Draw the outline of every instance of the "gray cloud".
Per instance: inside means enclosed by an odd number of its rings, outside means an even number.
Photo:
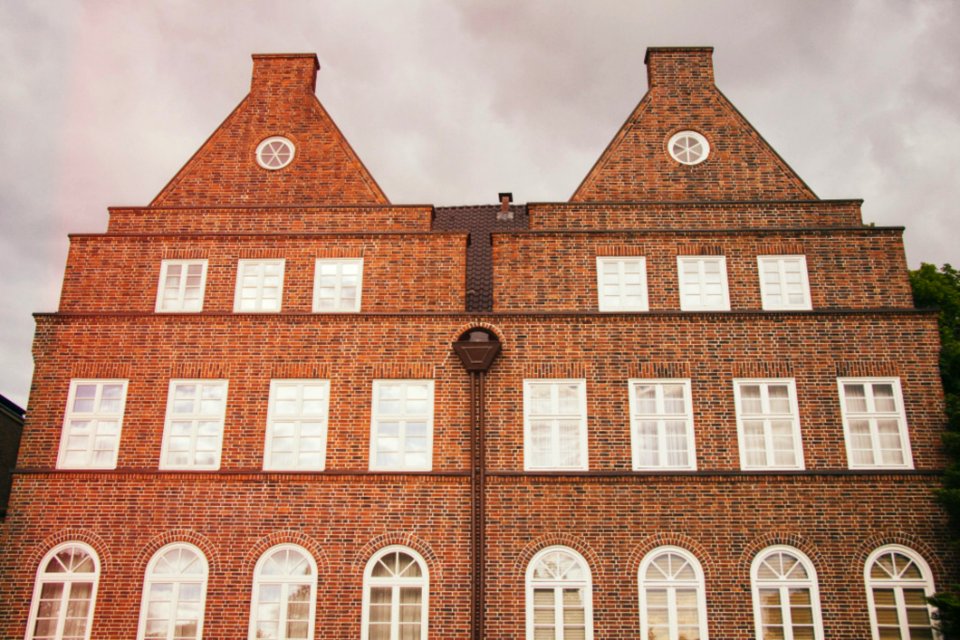
[[[34,2],[0,2],[0,123],[5,137],[0,149],[0,217],[3,229],[0,393],[26,404],[31,370],[32,311],[56,310],[69,232],[104,231],[107,205],[147,204],[247,92],[251,52],[316,51],[322,63],[317,93],[393,202],[447,204],[492,203],[498,190],[512,190],[519,202],[567,199],[645,91],[644,50],[657,45],[714,45],[717,84],[822,198],[863,197],[865,220],[906,227],[908,262],[960,263],[956,239],[960,126],[960,54],[955,34],[960,30],[960,4],[948,0],[687,1],[670,2],[537,0],[374,2],[291,0],[283,2]]]

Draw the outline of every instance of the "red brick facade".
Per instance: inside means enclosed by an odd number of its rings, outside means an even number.
[[[208,560],[203,638],[242,638],[249,632],[256,562],[278,543],[299,544],[317,563],[314,638],[361,638],[365,567],[378,551],[397,544],[424,558],[430,639],[474,638],[480,621],[485,639],[528,637],[527,568],[540,551],[556,546],[579,553],[591,572],[592,622],[584,637],[622,639],[641,637],[639,569],[649,553],[666,546],[682,548],[702,565],[706,629],[715,640],[755,638],[751,564],[765,549],[778,544],[806,555],[815,570],[822,624],[816,637],[861,640],[872,635],[864,566],[873,551],[896,544],[926,561],[933,584],[947,585],[959,572],[945,541],[946,521],[930,494],[945,463],[939,440],[944,424],[936,314],[912,308],[900,229],[864,226],[857,201],[820,201],[717,91],[708,49],[649,50],[650,91],[570,202],[532,204],[511,223],[482,225],[493,245],[477,253],[477,229],[458,228],[456,215],[435,216],[431,206],[391,206],[313,96],[316,67],[313,56],[255,56],[252,92],[147,208],[112,208],[107,234],[72,236],[59,312],[37,315],[34,380],[9,512],[0,535],[0,637],[24,637],[41,559],[61,543],[83,543],[96,553],[101,564],[90,638],[137,638],[147,565],[169,543],[193,544]],[[628,381],[638,379],[689,379],[696,464],[685,470],[634,470]],[[429,471],[370,471],[374,380],[433,380],[432,452]],[[263,471],[271,380],[330,380],[324,471]],[[586,469],[526,471],[525,379],[582,380],[585,391]],[[803,460],[796,469],[743,470],[734,380],[793,380]],[[837,379],[898,380],[912,464],[852,468]],[[219,466],[216,470],[161,470],[170,380],[228,380]],[[59,460],[72,380],[127,380],[122,430],[112,469],[65,469]],[[598,313],[597,256],[645,257],[649,312]],[[677,255],[725,256],[730,311],[680,311]],[[811,311],[763,311],[759,255],[803,255],[806,259]],[[313,313],[315,259],[364,258],[360,313]],[[285,259],[280,313],[234,313],[238,259],[252,259]],[[162,260],[207,260],[202,313],[155,313]],[[503,349],[486,374],[468,374],[450,346],[473,327],[485,327]],[[682,166],[667,155],[666,140],[681,129],[698,130],[710,139],[711,153],[700,165]],[[297,157],[281,171],[264,170],[253,158],[258,142],[276,134],[294,142]],[[470,308],[469,295],[492,260],[492,309]],[[479,528],[485,580],[478,591],[473,575]],[[476,463],[477,410],[485,430],[482,471]],[[482,597],[482,621],[474,620],[474,602]]]

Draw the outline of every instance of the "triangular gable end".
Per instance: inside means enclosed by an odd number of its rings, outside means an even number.
[[[818,199],[813,192],[714,85],[711,47],[693,48],[649,48],[646,55],[649,89],[571,198],[571,202],[687,201],[748,200],[803,200]],[[706,159],[696,164],[684,164],[671,157],[667,144],[675,135],[685,131],[697,132],[706,139],[709,149]]]
[[[250,92],[152,202],[154,207],[207,206],[324,205],[367,205],[390,204],[386,197],[314,94],[319,63],[315,54],[258,54],[253,56],[253,75]],[[265,168],[258,160],[257,149],[264,141],[276,137],[286,138],[293,146],[293,159],[280,169]],[[287,161],[282,154],[276,164]]]

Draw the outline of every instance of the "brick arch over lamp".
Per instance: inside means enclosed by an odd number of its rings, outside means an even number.
[[[455,331],[451,337],[451,341],[461,340],[464,334],[471,330],[478,329],[483,329],[493,333],[502,346],[506,346],[506,338],[502,329],[498,326],[488,322],[481,321],[469,322],[461,324]]]

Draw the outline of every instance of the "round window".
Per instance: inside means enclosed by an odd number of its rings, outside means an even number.
[[[673,135],[668,142],[668,149],[672,158],[678,162],[688,165],[695,165],[701,163],[707,158],[710,149],[709,144],[704,136],[694,131],[682,131]]]
[[[288,165],[294,158],[295,148],[292,142],[286,138],[278,136],[274,136],[263,140],[258,146],[256,152],[257,162],[264,168],[270,170],[278,170]]]

